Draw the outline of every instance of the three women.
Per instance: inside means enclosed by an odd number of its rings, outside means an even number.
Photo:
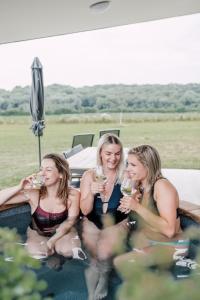
[[[127,215],[131,210],[137,217],[137,231],[141,232],[142,243],[136,244],[133,248],[142,248],[140,252],[146,253],[156,246],[161,244],[182,250],[182,253],[187,251],[188,242],[181,239],[180,219],[178,214],[179,200],[177,192],[173,185],[162,175],[160,158],[158,152],[152,146],[144,145],[131,149],[128,154],[126,174],[136,183],[137,191],[130,196],[123,196],[120,189],[121,180],[124,175],[123,148],[119,138],[111,134],[104,134],[99,141],[97,149],[97,168],[86,171],[81,181],[80,193],[73,188],[68,186],[69,170],[67,162],[59,156],[54,154],[46,155],[42,162],[41,174],[45,179],[45,184],[40,191],[34,190],[31,186],[32,177],[24,178],[18,186],[4,190],[0,192],[0,205],[6,202],[13,203],[26,201],[30,204],[32,213],[32,226],[28,230],[28,249],[30,253],[35,254],[43,252],[50,254],[56,252],[65,256],[73,256],[76,250],[81,253],[80,243],[74,225],[79,215],[79,197],[81,210],[84,217],[82,223],[82,233],[83,241],[91,256],[91,265],[86,271],[86,279],[88,287],[89,299],[103,299],[107,293],[108,276],[112,257],[119,252],[119,245],[125,245],[125,239],[129,229]],[[136,252],[132,251],[116,258],[114,262],[117,267],[125,260],[130,260],[134,257]]]

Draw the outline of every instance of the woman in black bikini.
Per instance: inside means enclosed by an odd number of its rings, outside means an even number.
[[[107,294],[108,277],[110,266],[110,261],[112,257],[116,252],[116,247],[126,234],[126,230],[125,226],[127,215],[117,210],[122,196],[120,189],[120,178],[122,175],[124,169],[123,156],[123,148],[121,142],[118,137],[112,134],[104,134],[99,141],[97,149],[97,165],[96,169],[91,169],[85,172],[81,181],[81,197],[80,204],[81,210],[84,216],[83,221],[83,241],[91,256],[91,262],[90,266],[86,271],[86,281],[88,288],[89,300],[96,300],[103,299]]]
[[[35,257],[46,256],[54,254],[55,252],[69,258],[72,256],[77,258],[78,254],[82,252],[80,247],[81,245],[76,230],[74,226],[79,215],[79,201],[80,195],[79,191],[73,188],[68,185],[70,175],[68,163],[62,156],[55,154],[46,154],[43,158],[39,175],[43,177],[44,183],[39,190],[38,188],[33,186],[33,182],[34,176],[32,175],[21,180],[19,185],[0,191],[0,205],[7,203],[18,203],[27,202],[31,205],[32,220],[31,224],[27,231],[27,249],[31,256]]]

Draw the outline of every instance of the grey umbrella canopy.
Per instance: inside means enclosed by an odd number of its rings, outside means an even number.
[[[32,130],[36,137],[37,136],[38,136],[38,140],[39,160],[39,167],[41,164],[41,149],[40,138],[43,134],[43,130],[45,126],[44,121],[44,93],[43,78],[43,74],[42,65],[37,57],[35,57],[31,67],[32,71],[32,84],[31,89],[30,106],[30,110],[32,117]]]

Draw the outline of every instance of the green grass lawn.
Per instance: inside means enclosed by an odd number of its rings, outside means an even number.
[[[70,123],[58,122],[59,116],[46,117],[46,127],[44,131],[44,135],[41,139],[42,155],[51,152],[56,152],[60,153],[71,146],[73,134],[91,132],[95,133],[94,145],[96,145],[98,138],[99,130],[110,128],[120,128],[121,132],[121,139],[125,147],[129,147],[141,144],[149,144],[155,146],[160,153],[164,168],[183,168],[200,169],[200,120],[174,120],[166,120],[166,114],[164,119],[145,121],[143,118],[126,122],[125,119],[121,125],[115,121],[110,123],[97,123],[81,122],[79,116],[76,123]],[[38,140],[33,134],[30,129],[31,123],[30,117],[1,117],[0,124],[0,150],[1,154],[0,161],[1,170],[0,175],[0,188],[2,188],[18,183],[21,178],[30,174],[38,169]]]

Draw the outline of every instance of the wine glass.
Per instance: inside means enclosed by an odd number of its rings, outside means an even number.
[[[39,174],[35,174],[32,179],[32,187],[33,189],[37,189],[39,190],[45,183],[45,177]]]
[[[123,195],[124,196],[132,196],[136,190],[136,182],[135,182],[129,177],[124,177],[121,184],[121,192]],[[128,219],[128,226],[132,226],[136,224],[136,220],[135,220],[132,218],[134,213],[132,213],[130,209],[127,210],[123,212],[126,214],[129,214]],[[129,213],[131,212],[131,214]]]
[[[121,192],[123,195],[124,196],[132,196],[135,191],[135,182],[129,177],[124,177],[123,181],[122,179],[121,188]],[[124,212],[126,214],[130,213],[131,210],[129,209]]]
[[[96,169],[96,180],[100,182],[104,182],[103,183],[107,180],[107,178],[104,174],[102,166],[97,166]]]
[[[96,180],[101,183],[105,183],[107,179],[107,178],[104,173],[103,170],[102,166],[97,166],[96,169]],[[108,202],[106,200],[105,196],[105,192],[101,192],[100,194],[99,192],[99,197],[101,198],[103,207],[103,213],[106,213],[107,212]]]
[[[134,183],[131,179],[131,178],[126,177],[122,180],[121,187],[121,191],[124,197],[125,196],[131,196],[133,193],[134,187]]]

